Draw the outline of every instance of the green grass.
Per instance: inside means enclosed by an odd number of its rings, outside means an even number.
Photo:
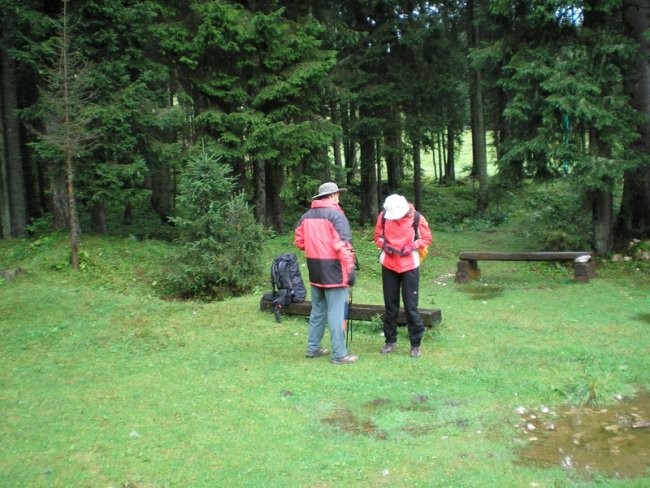
[[[460,286],[453,283],[457,251],[482,247],[518,248],[518,237],[504,230],[493,232],[435,232],[436,242],[422,270],[421,307],[442,309],[444,324],[426,333],[421,360],[409,359],[405,330],[400,328],[399,353],[385,358],[378,353],[383,341],[376,323],[355,322],[351,352],[362,356],[357,365],[333,366],[325,358],[305,360],[306,318],[285,316],[277,325],[272,314],[259,311],[259,298],[270,286],[262,275],[259,288],[249,296],[213,303],[172,301],[161,298],[159,282],[175,251],[172,245],[156,241],[83,236],[81,273],[68,270],[66,236],[0,242],[0,268],[21,266],[26,272],[7,284],[0,280],[0,412],[0,486],[7,487],[195,487],[231,486],[270,487],[413,487],[648,486],[650,476],[636,480],[588,478],[566,470],[531,467],[517,463],[516,408],[580,401],[585,391],[596,393],[603,404],[650,386],[649,323],[650,270],[630,264],[598,263],[598,278],[586,284],[573,284],[571,269],[542,263],[481,263],[482,281]],[[356,230],[355,243],[362,267],[353,293],[355,303],[381,303],[380,273],[370,229]],[[276,252],[292,249],[291,235],[270,240],[263,260],[269,263]]]

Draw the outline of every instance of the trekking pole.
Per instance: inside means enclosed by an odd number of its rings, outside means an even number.
[[[352,321],[350,318],[350,310],[352,306],[352,287],[349,287],[349,297],[347,305],[346,321],[347,325],[346,330],[346,349],[349,343],[351,343],[352,339]]]

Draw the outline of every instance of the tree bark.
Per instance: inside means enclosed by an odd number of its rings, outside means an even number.
[[[11,235],[15,237],[20,237],[26,235],[27,216],[27,208],[24,177],[20,144],[20,134],[17,113],[18,106],[15,64],[6,49],[8,33],[11,28],[10,19],[4,18],[2,22],[3,38],[0,44],[0,55],[2,59],[2,98],[3,136],[5,151],[9,209],[10,213]]]
[[[52,215],[52,223],[54,230],[68,230],[70,221],[68,203],[66,191],[65,177],[61,173],[60,168],[55,168],[50,164],[48,180],[49,180],[49,205]]]
[[[455,167],[455,130],[450,124],[447,128],[447,155],[445,175],[445,182],[450,183],[456,180]]]
[[[356,175],[357,165],[356,140],[351,129],[356,120],[356,107],[354,104],[350,103],[345,111],[342,111],[342,121],[344,160],[346,171],[346,183],[349,187]]]
[[[71,101],[70,85],[71,81],[69,76],[68,55],[69,44],[68,35],[68,21],[67,10],[68,0],[63,0],[63,44],[61,56],[61,63],[64,103],[64,116],[63,120],[64,130],[65,165],[66,175],[67,199],[69,211],[69,223],[71,250],[71,256],[70,261],[73,269],[79,269],[79,248],[81,231],[76,204],[76,197],[74,187],[75,171],[74,154],[71,113],[70,115]]]
[[[589,196],[592,208],[593,247],[598,255],[604,255],[612,251],[614,239],[613,202],[613,197],[612,193],[613,183],[610,177],[603,177],[600,187],[589,190]],[[609,147],[602,142],[597,130],[593,128],[589,133],[589,150],[592,158],[596,158],[603,157],[607,158],[611,157],[611,151]]]
[[[159,163],[158,167],[151,170],[151,204],[154,211],[158,214],[161,224],[169,224],[169,218],[173,212],[172,204],[174,195],[173,194],[171,175],[171,168],[167,165],[163,163]]]
[[[489,202],[487,164],[487,155],[486,144],[483,100],[481,84],[482,83],[480,70],[470,66],[470,94],[472,137],[474,164],[475,172],[479,182],[479,191],[477,197],[477,210],[482,215],[487,209]],[[473,48],[479,48],[478,0],[469,0],[468,5],[469,14],[470,46]]]
[[[105,206],[103,202],[97,201],[92,204],[90,211],[91,217],[90,222],[91,230],[96,233],[103,234],[107,234],[107,228],[106,219]]]
[[[640,138],[635,147],[645,158],[646,164],[625,172],[623,193],[621,207],[617,223],[617,237],[624,238],[650,236],[650,62],[650,42],[646,35],[649,29],[650,3],[646,0],[625,0],[624,5],[624,19],[628,35],[637,41],[641,47],[636,66],[636,73],[629,78],[633,81],[627,84],[627,89],[631,96],[631,105],[646,119],[639,127]]]
[[[414,201],[414,205],[416,209],[420,209],[422,204],[422,190],[421,157],[420,152],[421,146],[419,141],[413,141],[413,179]]]
[[[367,137],[362,137],[360,141],[360,167],[361,179],[360,186],[361,200],[360,225],[364,225],[369,222],[374,222],[377,212],[377,184],[375,166],[375,141]]]
[[[268,222],[266,218],[266,190],[265,183],[266,179],[264,162],[254,161],[253,166],[254,194],[255,196],[255,213],[257,222],[262,225],[267,226]]]
[[[4,117],[0,116],[0,133],[2,136],[0,139],[0,225],[2,228],[2,238],[7,239],[11,237],[11,218],[9,197],[7,165],[5,160],[4,139],[4,125],[3,121]],[[2,99],[2,95],[0,92],[0,102]]]
[[[338,136],[334,136],[332,143],[332,147],[334,163],[335,167],[338,169],[343,167],[343,161],[341,155],[341,138]],[[331,119],[334,124],[340,125],[341,121],[340,111],[340,105],[334,100],[330,100],[330,107]]]
[[[613,250],[613,200],[612,191],[608,189],[596,189],[591,192],[592,211],[593,239],[593,245],[595,252],[599,255],[605,255]]]
[[[269,224],[278,234],[282,234],[284,231],[281,200],[280,195],[284,179],[283,169],[273,162],[266,162],[265,167],[266,185],[266,219]]]
[[[384,147],[384,151],[386,163],[386,169],[388,185],[388,190],[392,192],[398,189],[402,180],[403,163],[401,137],[401,125],[399,121],[400,114],[395,110],[387,110],[387,127],[385,131],[384,138],[385,142]]]

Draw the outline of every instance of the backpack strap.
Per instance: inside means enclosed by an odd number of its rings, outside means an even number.
[[[414,241],[419,239],[419,232],[418,230],[420,218],[420,212],[414,209],[414,219],[413,223],[414,233]],[[381,222],[382,228],[381,238],[384,239],[385,225],[386,220],[385,215],[385,211],[382,211],[382,218]]]

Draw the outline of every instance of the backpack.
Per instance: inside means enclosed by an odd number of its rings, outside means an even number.
[[[270,276],[273,289],[271,293],[265,295],[265,298],[272,300],[274,307],[274,311],[277,323],[281,321],[280,316],[280,310],[291,303],[297,303],[304,302],[306,298],[306,289],[300,273],[298,259],[295,253],[284,253],[275,257],[270,268]]]
[[[414,212],[413,230],[414,228],[414,241],[419,240],[419,232],[418,230],[420,218],[420,212],[416,210]],[[420,261],[423,262],[426,258],[428,254],[428,247],[417,249],[420,257]],[[381,235],[383,240],[386,219],[385,216],[385,211],[382,211],[382,233]]]

